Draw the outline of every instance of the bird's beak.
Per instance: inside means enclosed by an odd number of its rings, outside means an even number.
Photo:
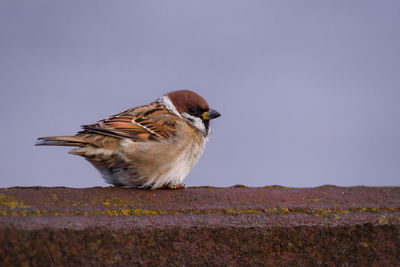
[[[212,109],[208,109],[210,110],[208,112],[204,112],[202,115],[202,119],[205,120],[210,120],[221,116],[222,115],[218,112]]]

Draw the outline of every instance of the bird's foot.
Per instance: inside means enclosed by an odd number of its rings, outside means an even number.
[[[185,188],[185,184],[169,184],[164,187],[164,188],[169,189],[183,189]]]
[[[137,188],[135,186],[125,185],[121,186],[120,187],[127,189]]]

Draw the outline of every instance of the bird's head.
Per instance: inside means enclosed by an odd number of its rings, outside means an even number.
[[[218,112],[209,108],[209,106],[205,99],[196,93],[190,90],[177,90],[166,94],[160,98],[160,100],[164,106],[172,112],[185,120],[192,125],[198,130],[205,136],[208,136],[209,132],[209,121],[222,115]]]

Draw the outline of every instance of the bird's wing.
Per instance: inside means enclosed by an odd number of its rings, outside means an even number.
[[[111,136],[119,138],[127,138],[137,142],[163,140],[167,139],[175,135],[176,125],[174,121],[176,119],[174,115],[169,112],[164,106],[155,102],[150,104],[133,108],[90,125],[82,125],[83,130],[77,134],[85,134],[96,133],[108,136]]]

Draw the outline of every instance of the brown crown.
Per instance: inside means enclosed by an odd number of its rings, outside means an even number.
[[[166,94],[180,113],[187,111],[189,107],[192,107],[197,108],[201,110],[207,111],[209,110],[209,106],[205,99],[196,93],[190,90],[176,90],[178,91],[173,91],[167,94]]]

